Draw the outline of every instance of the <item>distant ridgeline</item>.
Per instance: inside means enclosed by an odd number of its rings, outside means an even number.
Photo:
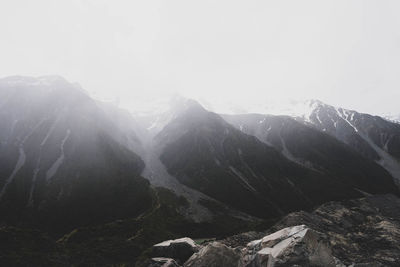
[[[78,227],[99,225],[122,219],[136,219],[136,223],[166,207],[172,212],[165,212],[163,216],[180,216],[182,222],[203,225],[204,235],[224,220],[224,224],[233,226],[229,231],[266,219],[276,219],[290,212],[311,208],[331,200],[342,200],[383,193],[399,194],[398,183],[400,179],[400,125],[378,117],[330,106],[318,101],[307,102],[311,111],[308,115],[296,117],[253,114],[233,115],[221,115],[207,111],[196,101],[178,98],[171,103],[171,108],[160,114],[145,116],[135,116],[110,104],[99,102],[90,97],[78,86],[56,76],[35,78],[14,76],[0,80],[0,221],[4,225],[35,228],[61,236]],[[170,190],[160,199],[158,187]],[[172,233],[177,229],[169,229],[166,225],[164,231]]]

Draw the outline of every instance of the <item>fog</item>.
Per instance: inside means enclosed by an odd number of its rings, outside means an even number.
[[[2,0],[0,6],[0,77],[18,74],[36,76],[55,74],[60,75],[73,82],[78,82],[95,98],[112,101],[132,111],[142,110],[158,96],[164,97],[175,94],[197,99],[220,112],[237,112],[261,109],[271,102],[278,106],[290,100],[318,99],[334,105],[376,114],[400,113],[398,105],[400,78],[400,1],[301,1],[168,1],[74,0]]]

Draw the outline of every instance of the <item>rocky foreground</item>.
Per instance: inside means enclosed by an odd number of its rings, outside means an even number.
[[[151,256],[143,266],[155,267],[160,266],[186,266],[190,267],[209,266],[230,266],[251,267],[266,266],[270,267],[283,266],[399,266],[400,262],[400,199],[392,195],[382,195],[380,196],[371,196],[361,199],[338,202],[330,202],[321,206],[312,212],[296,212],[288,215],[266,232],[249,232],[230,237],[225,239],[197,244],[189,238],[185,238],[167,241],[154,245],[151,251]]]

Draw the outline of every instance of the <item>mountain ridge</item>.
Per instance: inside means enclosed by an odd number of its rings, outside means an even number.
[[[93,99],[79,86],[59,77],[26,78],[16,76],[0,80],[0,199],[1,224],[0,235],[32,238],[44,232],[60,239],[59,244],[69,249],[74,262],[86,262],[79,251],[83,250],[94,264],[99,257],[95,255],[97,248],[112,258],[106,258],[109,263],[133,261],[154,241],[192,232],[198,237],[236,233],[245,229],[265,227],[290,212],[310,211],[317,206],[330,201],[340,201],[378,194],[390,193],[399,195],[391,167],[396,166],[399,153],[399,126],[378,117],[333,107],[315,100],[305,117],[295,117],[253,114],[227,115],[211,112],[194,100],[176,97],[161,113],[144,116],[137,116],[112,104]],[[126,251],[129,247],[136,250],[132,255]],[[48,239],[39,237],[45,244]],[[28,229],[40,229],[39,233]]]

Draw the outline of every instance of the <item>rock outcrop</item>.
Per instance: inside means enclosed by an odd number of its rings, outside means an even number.
[[[196,267],[200,266],[219,267],[228,267],[237,266],[239,262],[240,258],[240,250],[231,248],[219,242],[212,242],[204,247],[198,252],[193,255],[184,265],[186,267]]]
[[[177,262],[184,262],[183,266],[186,267],[230,267],[234,266],[243,267],[262,267],[266,266],[270,267],[289,266],[311,266],[332,267],[341,266],[339,260],[335,259],[329,246],[321,234],[303,225],[289,227],[257,240],[249,242],[245,248],[232,248],[225,245],[220,242],[212,242],[204,246],[196,253],[195,253],[185,262],[185,258],[197,247],[191,239],[187,238],[166,241],[153,247],[153,252],[157,255],[170,258],[153,258],[149,267],[164,266],[176,266]]]
[[[291,213],[265,232],[254,232],[244,233],[221,240],[205,244],[198,252],[193,254],[186,262],[180,262],[181,265],[189,267],[219,266],[256,267],[305,266],[330,266],[334,267],[357,266],[397,266],[400,261],[400,199],[393,195],[380,195],[353,200],[338,202],[329,202],[319,207],[312,212],[299,212]],[[159,256],[167,257],[167,254]],[[171,257],[178,261],[179,259]]]
[[[195,253],[199,250],[199,246],[195,244],[193,240],[189,238],[180,238],[182,239],[171,240],[165,241],[161,243],[154,245],[152,249],[152,257],[160,257],[171,258],[175,260],[179,263],[183,263],[191,257]]]
[[[380,196],[372,196],[361,199],[347,201],[326,203],[310,213],[306,212],[299,212],[291,213],[269,230],[271,232],[293,225],[304,224],[317,231],[325,233],[327,240],[331,246],[333,255],[338,258],[347,266],[354,264],[366,264],[366,266],[397,266],[400,261],[400,199],[392,195],[382,195]]]
[[[173,259],[169,258],[164,258],[160,257],[158,258],[152,258],[150,262],[149,267],[179,267],[178,263]]]
[[[320,266],[335,267],[337,262],[333,256],[328,244],[324,241],[321,234],[303,225],[285,228],[261,239],[250,242],[243,251],[242,262],[239,266],[252,267],[259,267],[266,266],[270,267],[277,266],[290,266],[294,265],[307,266]]]

